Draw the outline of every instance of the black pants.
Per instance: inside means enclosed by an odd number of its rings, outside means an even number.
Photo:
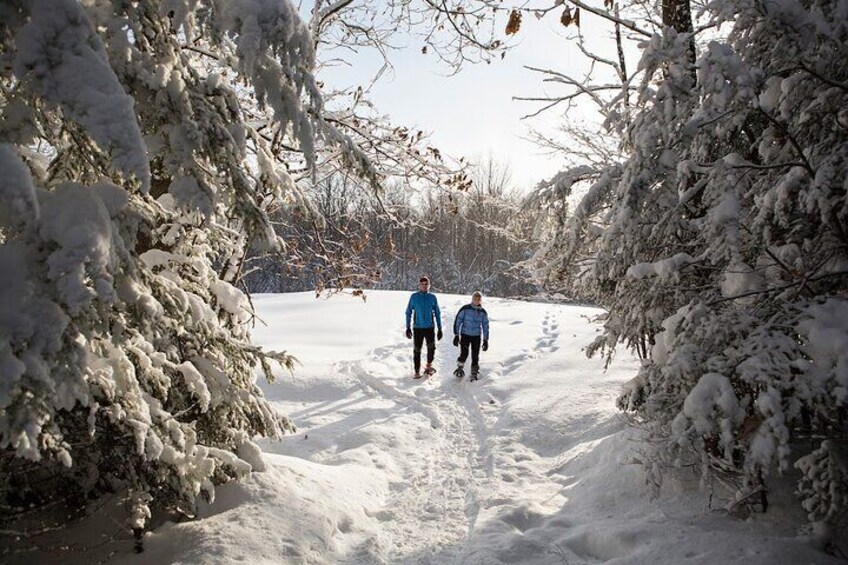
[[[435,353],[435,328],[413,328],[414,355],[414,368],[416,373],[420,371],[422,345],[425,339],[427,344],[427,364],[432,364]]]
[[[460,355],[458,359],[458,363],[463,364],[467,359],[470,345],[471,352],[472,368],[472,372],[475,372],[479,367],[479,355],[481,343],[481,336],[471,336],[462,334],[460,338]]]

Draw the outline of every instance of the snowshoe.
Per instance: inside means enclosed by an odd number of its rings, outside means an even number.
[[[417,380],[422,378],[424,376],[420,373],[415,373],[413,377],[414,380]]]
[[[426,367],[423,372],[425,376],[430,376],[436,373],[436,372],[435,368],[431,367]]]
[[[454,371],[453,375],[458,378],[460,379],[464,378],[465,374],[463,368],[459,367]]]
[[[477,381],[478,379],[479,373],[477,372],[472,372],[470,377],[470,381]]]

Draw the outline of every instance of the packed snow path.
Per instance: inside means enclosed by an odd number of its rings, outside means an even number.
[[[333,311],[340,319],[350,319],[337,310],[356,307],[367,313],[351,333],[369,342],[380,329],[389,334],[359,358],[332,362],[329,372],[338,387],[347,382],[344,398],[331,413],[324,403],[298,410],[289,409],[288,400],[282,399],[306,438],[302,442],[284,441],[279,452],[333,465],[363,446],[377,472],[383,473],[387,482],[380,506],[365,513],[376,522],[376,530],[343,559],[352,563],[414,563],[512,562],[523,556],[511,538],[539,525],[542,516],[556,512],[567,498],[561,493],[573,479],[556,471],[567,461],[569,447],[584,441],[579,438],[590,425],[611,419],[619,430],[622,421],[613,408],[614,386],[600,391],[590,380],[630,378],[632,361],[626,371],[604,375],[600,361],[588,362],[579,350],[596,335],[597,329],[584,317],[598,312],[590,309],[570,308],[571,334],[560,334],[562,306],[504,301],[487,302],[492,322],[492,349],[481,354],[482,377],[476,384],[452,375],[458,350],[451,344],[453,316],[466,298],[442,296],[443,323],[446,338],[437,344],[437,375],[421,381],[411,379],[411,342],[402,337],[403,311],[408,293],[381,293],[367,306],[337,302]],[[560,554],[576,557],[575,551],[540,541],[534,551],[550,558]],[[565,359],[551,357],[560,350],[569,351]],[[342,422],[361,424],[348,430],[338,424]],[[608,424],[593,433],[610,435]],[[387,309],[381,302],[388,297],[393,305]],[[326,382],[310,389],[326,388]]]
[[[514,373],[519,378],[523,364],[557,350],[558,324],[556,316],[549,312],[543,317],[530,347],[507,357],[484,371],[483,380],[474,383],[452,376],[457,350],[450,343],[450,336],[437,346],[442,368],[434,377],[421,380],[410,380],[410,343],[403,342],[372,350],[364,361],[339,362],[339,372],[359,380],[367,394],[390,401],[427,419],[432,429],[419,428],[416,436],[421,446],[408,474],[393,486],[384,511],[375,514],[382,523],[378,546],[381,552],[366,556],[375,560],[402,561],[410,556],[430,555],[434,563],[462,562],[474,549],[463,544],[472,537],[480,511],[513,500],[519,492],[506,496],[517,480],[532,483],[536,489],[551,481],[528,466],[517,473],[516,463],[531,459],[527,452],[511,458],[517,447],[511,437],[501,437],[505,414],[496,398],[487,392],[486,382]],[[444,321],[445,328],[452,327],[453,318],[448,315]],[[523,519],[513,524],[520,529]],[[551,488],[554,493],[560,488],[553,484]],[[512,320],[514,326],[525,322]]]
[[[430,423],[430,429],[416,425],[416,435],[420,448],[406,475],[393,485],[384,510],[375,515],[383,524],[379,537],[381,553],[369,557],[399,560],[406,555],[422,555],[432,551],[445,549],[441,559],[457,562],[462,542],[472,533],[480,510],[481,496],[490,491],[494,482],[492,448],[486,420],[497,420],[486,412],[497,411],[495,399],[489,399],[484,403],[468,384],[453,377],[447,367],[435,376],[419,381],[410,380],[402,369],[401,378],[397,379],[397,362],[403,359],[408,366],[409,344],[398,344],[391,347],[376,349],[367,362],[342,363],[342,372],[360,380],[368,394],[395,402],[398,406],[420,414]]]
[[[641,456],[636,435],[613,405],[621,384],[634,376],[639,363],[622,350],[606,372],[600,359],[587,359],[582,349],[597,336],[598,326],[589,320],[600,311],[581,307],[490,299],[484,302],[491,319],[491,349],[481,355],[481,380],[473,383],[452,376],[458,349],[451,345],[453,315],[468,297],[440,295],[445,337],[437,346],[434,376],[422,381],[411,380],[412,343],[403,337],[403,313],[409,293],[372,292],[366,303],[347,297],[317,300],[309,293],[253,297],[266,326],[256,329],[255,340],[268,349],[292,351],[303,363],[292,376],[281,372],[275,384],[263,384],[266,394],[298,425],[298,432],[278,442],[265,442],[267,469],[243,483],[221,487],[214,505],[201,505],[199,520],[163,526],[147,537],[145,554],[118,558],[126,563],[290,563],[531,564],[836,563],[795,535],[793,501],[773,500],[771,513],[743,521],[709,509],[696,487],[671,480],[654,500],[640,466],[632,463]]]

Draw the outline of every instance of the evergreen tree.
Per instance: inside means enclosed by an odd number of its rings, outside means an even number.
[[[0,278],[0,494],[8,508],[43,503],[55,496],[92,496],[119,489],[132,500],[132,527],[143,528],[154,505],[192,515],[198,493],[213,496],[213,485],[263,466],[253,436],[278,437],[292,425],[265,401],[254,379],[259,365],[270,379],[272,360],[291,366],[288,355],[262,351],[249,342],[250,304],[234,285],[248,244],[276,250],[281,243],[268,222],[268,205],[293,199],[296,188],[284,162],[272,157],[275,148],[254,126],[253,117],[266,116],[275,139],[296,147],[307,167],[315,160],[316,144],[329,144],[363,179],[375,176],[367,161],[346,136],[322,119],[322,99],[313,76],[314,56],[312,36],[289,1],[142,1],[6,0],[0,3],[0,49],[5,70],[0,93],[0,169],[5,174],[0,184]]]
[[[756,501],[765,507],[768,476],[797,464],[804,474],[798,489],[811,518],[827,530],[846,525],[846,409],[848,385],[848,269],[848,209],[846,202],[848,151],[848,30],[844,4],[830,1],[747,2],[720,0],[707,4],[700,27],[667,25],[646,44],[639,67],[643,78],[636,107],[619,113],[626,158],[595,175],[590,188],[571,216],[559,224],[551,244],[539,254],[548,283],[588,296],[606,308],[605,334],[589,349],[592,353],[624,342],[645,358],[644,366],[619,400],[621,408],[635,413],[660,440],[671,461],[687,461],[695,454],[705,476],[727,479],[740,487],[731,509]],[[702,30],[717,29],[727,31],[702,44],[693,68],[693,37]]]
[[[272,216],[307,217],[318,230],[324,227],[309,188],[317,171],[343,173],[378,198],[383,178],[420,169],[450,183],[464,183],[463,176],[431,161],[417,139],[372,111],[359,92],[351,105],[327,108],[315,74],[317,44],[383,50],[391,33],[417,24],[429,28],[426,43],[456,66],[498,50],[500,42],[478,38],[480,10],[465,14],[440,5],[393,1],[391,10],[378,14],[369,2],[315,2],[308,25],[289,0],[0,0],[0,171],[0,496],[4,508],[34,508],[63,497],[78,500],[111,492],[124,492],[131,503],[132,525],[139,533],[156,507],[192,515],[199,494],[213,497],[215,485],[263,466],[254,437],[277,437],[293,426],[264,399],[255,381],[257,366],[271,379],[273,361],[290,368],[293,360],[285,353],[265,352],[250,343],[249,328],[253,315],[248,297],[239,290],[248,253],[271,253],[285,261],[296,238],[274,231]],[[454,31],[435,29],[446,19]],[[3,517],[14,523],[18,514],[11,510]],[[339,284],[351,284],[345,270]]]

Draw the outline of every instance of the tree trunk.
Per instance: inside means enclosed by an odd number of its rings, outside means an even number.
[[[691,13],[690,0],[662,0],[662,19],[665,26],[675,29],[679,33],[685,33],[692,34],[694,30]],[[694,79],[696,54],[694,39],[694,34],[689,38],[688,57],[689,68]]]

